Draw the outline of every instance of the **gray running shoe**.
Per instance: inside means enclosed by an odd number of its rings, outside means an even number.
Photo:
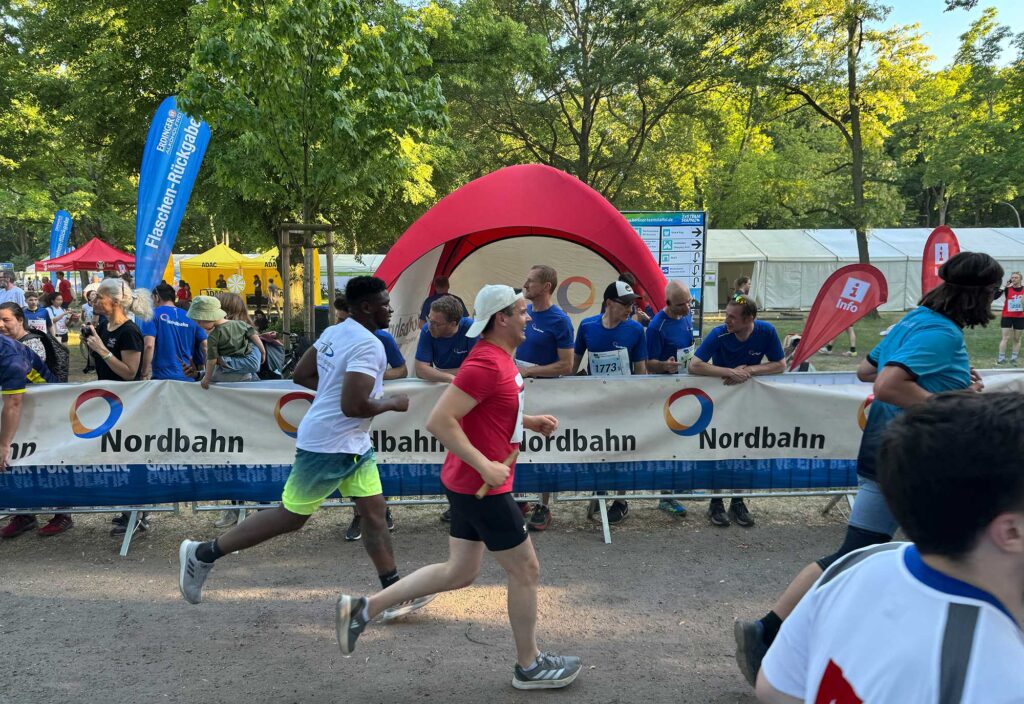
[[[526,690],[533,689],[552,689],[565,687],[574,681],[581,670],[581,658],[574,656],[560,656],[553,653],[546,653],[542,652],[538,655],[536,667],[526,672],[516,663],[512,683],[514,688]]]
[[[342,595],[337,602],[336,611],[336,634],[339,647],[345,657],[349,657],[354,650],[356,641],[369,622],[361,616],[368,599],[362,597],[356,598],[346,595]]]
[[[736,643],[736,659],[738,666],[745,678],[752,687],[756,686],[757,675],[764,657],[768,649],[763,640],[764,626],[760,621],[743,621],[737,620],[734,624],[734,635]]]
[[[203,585],[215,563],[207,563],[200,560],[196,557],[196,550],[201,543],[197,541],[186,540],[181,543],[179,550],[179,588],[184,599],[189,603],[196,604],[201,602]]]
[[[381,621],[387,622],[408,614],[425,606],[436,598],[437,594],[431,594],[403,602],[384,610],[379,617]]]

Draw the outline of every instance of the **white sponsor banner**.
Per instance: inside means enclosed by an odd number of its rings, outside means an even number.
[[[552,380],[526,380],[526,413],[557,416],[560,428],[549,438],[527,431],[519,463],[583,463],[786,458],[848,460],[856,458],[863,424],[870,409],[869,384],[811,385],[754,380],[738,386],[725,386],[717,379],[678,375],[619,378],[578,377]],[[295,430],[311,401],[312,392],[286,382],[214,385],[206,392],[198,384],[168,381],[30,386],[12,447],[11,462],[14,466],[42,465],[181,464],[195,465],[290,464],[294,456]],[[371,430],[381,464],[441,464],[444,448],[425,430],[426,418],[446,385],[412,380],[386,382],[384,392],[409,394],[409,413],[386,413],[374,419]],[[988,390],[1024,390],[1024,373],[995,375],[987,381]]]

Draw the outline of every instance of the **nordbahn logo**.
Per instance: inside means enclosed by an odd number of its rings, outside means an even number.
[[[714,407],[713,401],[702,389],[688,388],[673,393],[665,402],[663,411],[666,424],[671,431],[680,436],[695,436],[705,431],[712,419]],[[674,402],[682,397],[693,397],[698,403],[700,407],[700,413],[696,421],[690,425],[686,425],[677,421],[671,411],[671,407]]]
[[[103,389],[91,389],[79,395],[70,410],[70,420],[73,433],[80,439],[90,439],[100,437],[111,430],[120,418],[123,412],[123,404],[120,398],[111,392]],[[88,401],[97,398],[107,401],[109,412],[107,418],[94,428],[88,428],[81,420],[78,413],[80,407]]]
[[[686,388],[673,393],[666,401],[663,408],[666,425],[674,433],[682,437],[699,436],[699,448],[712,450],[793,448],[798,449],[825,449],[825,438],[824,434],[803,432],[799,425],[787,430],[773,429],[766,425],[759,425],[740,430],[722,430],[710,426],[714,413],[714,403],[707,393],[698,388]],[[691,397],[689,404],[692,417],[693,400],[699,405],[700,411],[695,421],[689,425],[679,422],[672,412],[673,403],[685,397]]]
[[[593,284],[590,280],[582,276],[575,276],[565,279],[559,286],[556,293],[556,298],[559,306],[568,314],[580,314],[586,311],[593,305],[595,298],[595,292]],[[569,297],[569,288],[575,284],[587,287],[587,298],[579,305],[575,305],[570,302]]]
[[[294,401],[301,400],[305,400],[311,404],[314,399],[314,395],[306,392],[292,392],[282,396],[277,403],[274,410],[275,420],[282,431],[288,436],[296,439],[298,426],[292,424],[285,419],[282,412],[285,406]]]

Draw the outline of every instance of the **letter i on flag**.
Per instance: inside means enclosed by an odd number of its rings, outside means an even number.
[[[828,277],[819,292],[813,305],[791,365],[791,371],[808,359],[822,346],[834,339],[841,332],[887,301],[887,283],[882,273],[876,267],[865,264],[851,264],[841,268]]]
[[[162,278],[210,137],[208,124],[190,117],[179,110],[173,95],[162,102],[155,114],[147,136],[140,173],[136,229],[135,275],[137,287],[152,290]]]
[[[928,293],[941,283],[938,273],[939,268],[947,261],[960,252],[960,246],[953,230],[943,225],[934,229],[927,240],[922,257],[922,268],[921,291],[922,296]]]

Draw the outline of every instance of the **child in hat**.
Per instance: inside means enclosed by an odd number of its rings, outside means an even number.
[[[217,298],[210,296],[195,296],[186,314],[208,333],[206,371],[200,385],[207,390],[211,381],[248,381],[254,379],[266,354],[265,349],[254,327],[246,322],[228,319]]]

